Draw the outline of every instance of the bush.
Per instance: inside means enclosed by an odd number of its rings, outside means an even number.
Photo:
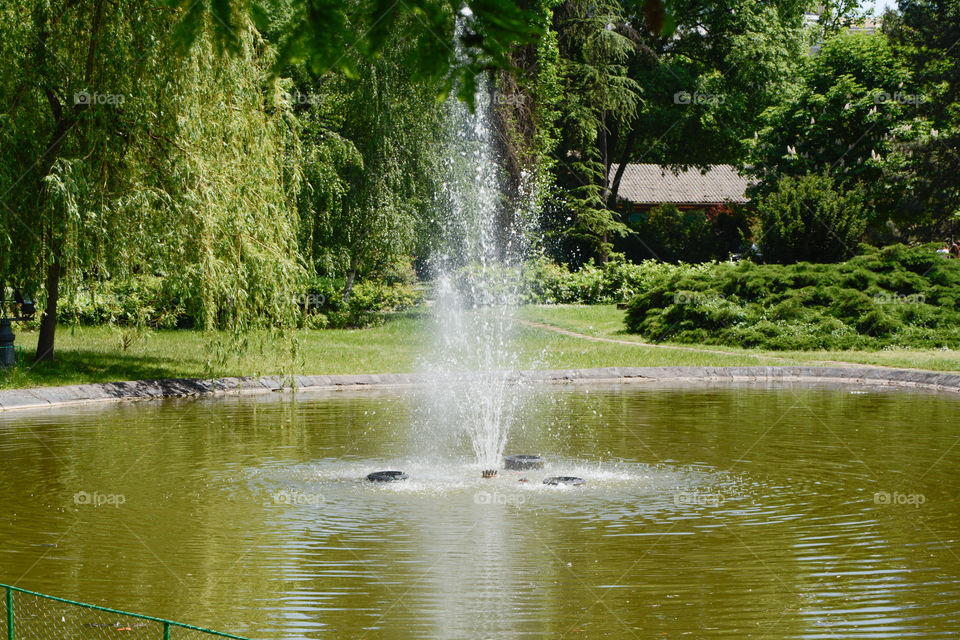
[[[616,255],[607,262],[599,266],[590,261],[577,270],[572,272],[566,265],[555,263],[545,257],[525,263],[522,267],[484,266],[474,265],[461,268],[454,274],[452,283],[465,303],[482,307],[507,301],[517,304],[531,303],[554,304],[606,304],[626,301],[647,288],[658,275],[677,272],[696,273],[709,268],[712,263],[698,265],[672,264],[655,260],[633,263],[624,260],[622,256]]]
[[[423,296],[406,280],[396,279],[390,284],[365,280],[354,284],[348,303],[343,301],[344,281],[326,278],[315,278],[309,284],[306,298],[307,312],[304,322],[308,328],[359,328],[381,322],[383,313],[399,311],[418,305],[422,302]]]
[[[661,272],[628,304],[627,329],[653,340],[795,350],[906,347],[931,348],[960,346],[960,261],[947,260],[937,255],[933,246],[907,248],[899,245],[880,249],[865,248],[866,253],[840,264],[813,264],[804,262],[792,265],[740,263],[713,263],[700,270],[692,269]]]
[[[776,191],[760,199],[757,208],[760,238],[759,242],[765,262],[790,263],[800,261],[833,262],[853,256],[866,227],[866,216],[859,198],[855,193],[842,194],[836,190],[832,177],[816,174],[808,174],[797,178],[785,177],[779,183]]]
[[[742,207],[723,205],[681,210],[672,204],[666,203],[646,211],[638,211],[624,214],[635,234],[618,241],[617,245],[630,257],[654,258],[667,261],[702,262],[717,259],[726,259],[741,246],[743,237],[749,233],[747,218]]]
[[[62,297],[58,304],[58,317],[60,321],[71,324],[94,325],[111,324],[125,326],[146,326],[154,328],[170,328],[192,324],[187,315],[183,301],[166,288],[163,278],[152,276],[142,276],[128,280],[99,282]]]
[[[625,301],[648,288],[660,275],[678,273],[696,273],[709,268],[712,263],[705,263],[701,265],[672,264],[654,260],[647,260],[640,263],[627,262],[618,256],[599,267],[590,262],[577,271],[571,271],[566,267],[544,259],[530,263],[525,268],[527,302],[554,304],[605,304]]]
[[[187,328],[195,325],[195,318],[178,294],[170,290],[162,277],[142,276],[124,281],[109,281],[94,283],[60,299],[58,317],[64,323],[90,325],[146,326],[152,328]],[[307,294],[292,292],[284,303],[295,306],[303,325],[309,328],[327,328],[361,327],[377,322],[384,312],[399,311],[419,304],[423,297],[406,279],[394,278],[391,284],[368,281],[359,282],[354,286],[349,304],[342,301],[343,281],[317,278],[308,283]]]

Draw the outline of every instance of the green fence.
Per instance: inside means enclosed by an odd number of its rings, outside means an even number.
[[[249,640],[240,636],[224,633],[153,617],[125,612],[41,594],[10,586],[0,584],[0,615],[0,640],[88,640],[126,638],[132,640],[208,640],[212,638],[230,638],[238,640]]]

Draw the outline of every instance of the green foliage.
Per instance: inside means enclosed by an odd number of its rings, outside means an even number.
[[[127,279],[119,282],[107,281],[77,292],[60,303],[59,317],[65,324],[94,325],[144,326],[156,329],[192,326],[196,321],[187,314],[186,305],[165,284],[164,279],[152,276]]]
[[[818,2],[818,18],[815,24],[809,25],[811,41],[818,44],[829,38],[863,24],[867,16],[861,9],[859,0],[826,0]]]
[[[496,89],[491,107],[491,122],[497,136],[501,170],[500,175],[507,207],[514,210],[514,225],[525,228],[527,245],[536,246],[542,238],[535,231],[536,224],[526,224],[538,220],[544,204],[554,192],[556,165],[553,155],[559,136],[558,123],[561,114],[558,107],[562,98],[559,43],[556,32],[550,29],[558,0],[536,0],[529,5],[536,16],[537,27],[544,32],[536,43],[515,49],[512,58],[515,69],[501,71],[496,78]],[[427,253],[418,248],[418,254]]]
[[[401,5],[391,0],[368,0],[361,2],[345,2],[338,0],[238,0],[234,2],[165,0],[171,6],[189,8],[181,17],[176,39],[182,49],[190,46],[205,24],[212,22],[214,39],[223,50],[236,52],[243,38],[252,28],[271,34],[279,52],[275,68],[277,72],[289,65],[306,65],[315,76],[337,71],[349,78],[359,78],[363,73],[356,56],[344,53],[353,50],[368,62],[389,53],[390,45],[398,40],[410,42],[413,52],[406,66],[417,74],[417,79],[430,83],[443,79],[446,92],[456,87],[461,98],[472,102],[478,74],[492,67],[509,68],[511,47],[534,41],[539,32],[529,12],[511,0],[472,0],[469,12],[462,11],[463,3],[452,0],[405,0]],[[455,16],[458,12],[466,18],[459,36],[464,46],[459,56],[451,45],[455,35]]]
[[[709,269],[712,263],[693,265],[680,263],[675,265],[653,259],[633,264],[618,257],[598,266],[590,262],[573,272],[565,266],[544,259],[528,264],[524,274],[527,285],[526,291],[527,301],[548,304],[602,304],[625,301],[648,289],[652,283],[669,274],[696,273]]]
[[[670,261],[700,262],[718,259],[726,259],[740,248],[744,237],[749,233],[747,215],[741,208],[722,205],[708,208],[680,210],[672,204],[665,204],[644,212],[633,212],[628,217],[630,226],[636,233],[636,240],[630,238],[620,243],[625,253],[632,257],[636,255]]]
[[[168,204],[157,186],[158,167],[167,151],[160,142],[170,131],[172,117],[150,128],[144,114],[163,112],[173,116],[175,93],[161,90],[173,67],[182,63],[159,34],[168,34],[176,15],[171,11],[153,11],[137,2],[123,2],[107,8],[104,2],[76,3],[4,2],[0,10],[0,51],[6,64],[0,86],[0,183],[4,213],[0,218],[0,275],[37,291],[49,265],[56,262],[67,290],[76,285],[78,271],[96,266],[102,271],[119,272],[126,268],[132,255],[142,264],[156,255],[157,244],[144,237],[143,228],[152,226],[146,215]],[[153,42],[141,51],[133,51],[129,42]]]
[[[553,26],[559,42],[561,79],[565,88],[559,104],[558,143],[553,159],[559,190],[545,212],[543,226],[550,252],[558,259],[580,265],[590,258],[605,260],[613,250],[638,245],[618,211],[619,182],[611,167],[636,162],[683,166],[738,162],[744,154],[743,138],[753,133],[761,111],[783,99],[792,85],[796,67],[803,54],[802,14],[807,3],[800,0],[725,0],[706,2],[676,0],[667,4],[668,20],[674,27],[658,35],[642,3],[572,0],[558,3]]]
[[[202,326],[202,317],[198,316],[172,286],[171,280],[154,276],[147,276],[93,284],[60,303],[60,320],[66,324],[88,326],[112,325],[120,327],[158,329],[188,328]],[[422,304],[423,297],[410,280],[399,279],[388,282],[363,281],[356,285],[348,303],[342,302],[343,280],[315,278],[307,284],[307,293],[285,295],[277,302],[295,317],[298,325],[316,329],[329,328],[361,327],[379,322],[383,313],[401,311]]]
[[[359,282],[353,288],[349,301],[344,302],[342,294],[344,285],[343,281],[329,278],[313,278],[309,284],[307,296],[303,299],[304,309],[303,325],[309,328],[358,328],[382,323],[384,313],[403,311],[423,303],[423,293],[414,288],[411,282],[398,281],[390,283],[370,281]]]
[[[217,53],[209,22],[200,22],[188,51],[177,51],[170,37],[181,12],[151,3],[95,1],[81,4],[57,0],[48,3],[4,2],[0,36],[10,75],[0,86],[0,192],[11,215],[0,216],[0,273],[6,280],[28,285],[42,304],[75,295],[90,282],[101,279],[119,282],[146,274],[161,275],[192,317],[205,328],[229,327],[238,346],[243,332],[256,325],[289,326],[293,317],[280,301],[283,293],[298,290],[303,276],[296,245],[297,215],[294,199],[301,180],[297,168],[284,165],[283,158],[298,143],[286,109],[274,100],[275,83],[268,78],[274,53],[254,31],[242,33],[231,57]],[[46,314],[48,332],[41,331],[41,357],[52,357],[55,315]]]
[[[656,260],[648,260],[641,263],[629,263],[619,256],[615,256],[599,266],[590,262],[574,270],[545,258],[530,261],[520,266],[504,266],[498,267],[469,265],[458,270],[454,275],[456,290],[468,296],[475,291],[476,297],[466,299],[467,303],[479,308],[501,300],[510,300],[516,304],[606,304],[626,301],[649,286],[658,277],[668,273],[695,272],[710,268],[710,263],[696,265],[667,263]]]
[[[251,326],[291,326],[295,318],[283,300],[303,287],[304,272],[298,258],[297,233],[299,218],[294,198],[301,179],[298,169],[284,164],[284,157],[297,147],[296,131],[291,130],[282,103],[267,104],[259,90],[271,58],[251,40],[244,50],[249,58],[235,57],[217,60],[212,45],[198,46],[196,56],[177,77],[181,108],[178,141],[186,152],[172,155],[169,168],[176,178],[168,192],[173,201],[167,226],[164,246],[177,250],[162,256],[159,267],[167,278],[176,282],[200,325],[206,329],[231,327],[238,336]],[[180,264],[192,265],[186,270],[170,266]],[[220,140],[224,143],[210,146],[209,140]]]
[[[756,130],[761,113],[767,108],[779,104],[791,93],[796,82],[798,66],[807,54],[803,30],[803,14],[809,3],[796,0],[716,0],[709,2],[694,0],[675,0],[669,5],[679,27],[673,37],[646,37],[645,43],[654,55],[655,65],[638,59],[633,68],[634,77],[644,89],[644,106],[628,131],[619,132],[616,144],[617,162],[631,161],[685,166],[740,162],[746,149],[743,140]]]
[[[361,277],[379,274],[397,259],[412,254],[423,219],[433,211],[429,205],[439,179],[438,142],[442,127],[442,105],[436,103],[431,87],[411,82],[411,70],[402,66],[403,50],[398,48],[392,56],[358,64],[363,73],[358,80],[339,78],[326,82],[321,91],[313,87],[320,79],[307,77],[300,92],[317,98],[301,111],[302,135],[305,145],[303,160],[305,187],[298,197],[302,221],[300,239],[305,259],[314,274],[341,279],[351,274]]]
[[[879,250],[873,249],[846,262],[835,264],[756,265],[750,262],[715,264],[704,270],[692,272],[668,272],[658,276],[628,304],[627,328],[647,339],[751,347],[776,350],[875,349],[887,347],[956,348],[960,343],[960,261],[948,260],[936,254],[934,246],[912,247],[896,245]]]
[[[879,226],[891,218],[899,224],[913,221],[918,215],[912,203],[909,184],[893,177],[895,167],[904,161],[905,147],[918,139],[926,125],[916,120],[919,115],[917,104],[924,99],[913,82],[910,71],[882,35],[850,34],[843,33],[826,39],[816,55],[807,58],[801,67],[800,86],[764,113],[762,126],[754,139],[746,141],[750,148],[748,168],[759,179],[753,193],[763,195],[775,191],[784,176],[797,177],[812,173],[829,175],[841,191],[855,190],[861,194],[868,220]]]
[[[899,0],[899,13],[890,12],[885,18],[884,28],[897,52],[911,68],[916,83],[924,100],[915,107],[924,126],[919,126],[916,135],[904,146],[902,162],[889,170],[889,180],[906,183],[921,222],[933,223],[932,233],[938,234],[948,230],[955,234],[960,226],[960,154],[956,153],[960,145],[960,60],[955,46],[960,39],[960,4],[952,0]]]
[[[759,242],[764,260],[769,262],[788,263],[802,260],[822,262],[832,262],[854,255],[866,225],[866,217],[860,197],[854,193],[841,194],[835,188],[831,177],[824,175],[809,174],[798,178],[786,177],[780,182],[776,191],[760,199],[756,209],[759,223]]]
[[[563,91],[559,125],[560,141],[557,166],[561,183],[565,188],[562,211],[570,214],[556,227],[547,232],[562,244],[577,246],[585,255],[605,259],[612,253],[614,239],[628,234],[629,230],[607,206],[606,178],[608,163],[603,146],[609,127],[624,124],[634,118],[641,102],[641,87],[629,74],[627,66],[638,46],[628,35],[608,26],[623,22],[623,7],[615,0],[569,0],[560,5],[553,14],[559,49],[559,76]]]

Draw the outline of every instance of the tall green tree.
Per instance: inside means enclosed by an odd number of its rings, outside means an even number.
[[[891,218],[899,222],[909,219],[914,213],[908,189],[890,175],[889,168],[903,161],[903,146],[916,138],[926,125],[919,120],[919,105],[925,99],[911,79],[910,71],[881,35],[840,34],[825,41],[817,54],[805,59],[800,75],[801,85],[778,105],[769,109],[763,116],[763,124],[754,139],[746,141],[751,149],[747,167],[758,180],[755,192],[761,195],[775,191],[780,180],[787,176],[801,176],[811,173],[827,173],[841,191],[856,190],[861,194],[873,223],[882,223]]]
[[[119,11],[100,0],[77,7],[62,2],[40,3],[5,3],[2,29],[3,55],[8,66],[3,89],[5,105],[0,136],[0,191],[6,211],[3,217],[3,269],[8,278],[35,286],[42,282],[45,300],[37,360],[52,359],[57,309],[63,277],[97,265],[104,270],[122,269],[117,251],[108,250],[111,237],[118,249],[138,242],[129,225],[129,211],[154,195],[129,186],[131,146],[151,144],[145,125],[128,105],[135,97],[152,97],[143,87],[158,70],[158,57],[171,54],[154,36],[173,25],[173,12],[151,12],[133,2],[123,3]],[[141,56],[124,43],[132,41],[148,42],[153,38],[154,44]]]
[[[769,106],[779,103],[795,83],[797,63],[806,50],[803,23],[804,0],[724,0],[708,3],[679,0],[669,4],[668,29],[660,33],[653,25],[645,3],[622,0],[588,8],[585,19],[555,20],[567,81],[560,107],[562,136],[556,159],[566,200],[554,208],[552,231],[587,249],[586,256],[600,257],[611,249],[608,238],[627,231],[615,211],[623,172],[630,161],[675,166],[737,163],[747,151],[741,139],[755,131],[761,113]],[[591,38],[617,44],[614,64],[600,58],[576,57]],[[609,98],[626,89],[634,96],[630,101],[611,102]],[[588,216],[573,214],[572,205],[578,205]]]
[[[583,258],[594,257],[605,260],[613,250],[613,238],[627,234],[628,229],[606,205],[606,172],[609,166],[609,127],[624,124],[634,118],[641,104],[641,87],[629,74],[628,64],[639,44],[615,27],[625,21],[620,4],[614,0],[567,0],[554,11],[554,28],[558,36],[560,58],[559,67],[563,97],[558,127],[560,131],[556,165],[559,183],[564,189],[563,203],[558,203],[561,222],[552,232],[561,235],[569,250],[575,247],[583,251]]]
[[[302,275],[296,258],[296,212],[291,206],[298,179],[280,163],[285,146],[295,143],[294,134],[270,102],[268,73],[272,63],[269,47],[251,31],[242,38],[235,56],[227,60],[213,47],[207,24],[184,53],[170,37],[180,18],[179,12],[153,2],[30,2],[25,0],[3,4],[0,43],[8,72],[0,85],[0,196],[5,212],[0,218],[1,268],[5,280],[35,286],[43,303],[37,361],[53,359],[59,299],[92,277],[118,279],[145,273],[161,273],[207,327],[228,326],[240,330],[261,318],[282,318],[289,306],[285,298]]]
[[[922,129],[913,144],[905,145],[910,158],[898,166],[896,176],[908,182],[924,220],[940,231],[945,226],[954,234],[960,227],[960,57],[956,48],[960,37],[960,4],[952,0],[899,0],[899,13],[892,12],[885,16],[885,29],[893,45],[913,72],[916,84],[923,98],[916,109],[930,125]]]
[[[312,99],[301,115],[306,184],[300,196],[306,254],[314,274],[344,280],[343,299],[348,300],[355,278],[382,273],[398,261],[408,261],[417,247],[417,232],[425,232],[425,220],[435,213],[430,203],[440,176],[437,147],[442,126],[441,104],[437,100],[440,84],[416,80],[411,58],[412,48],[397,38],[386,56],[357,60],[358,78],[313,75],[309,69],[301,69],[305,81],[296,89]]]
[[[802,14],[807,3],[802,0],[777,0],[769,3],[756,0],[721,0],[707,3],[681,0],[671,4],[671,16],[677,25],[674,33],[657,36],[646,30],[640,32],[650,54],[634,62],[632,75],[644,89],[644,107],[627,126],[611,132],[610,147],[614,150],[613,161],[623,167],[629,161],[675,166],[702,166],[720,163],[736,164],[747,151],[741,139],[755,132],[761,114],[766,108],[780,103],[796,85],[798,64],[807,52]],[[629,3],[628,17],[633,24],[639,8]],[[616,197],[620,174],[613,176],[611,197]]]

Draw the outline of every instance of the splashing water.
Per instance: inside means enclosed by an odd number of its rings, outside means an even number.
[[[447,179],[438,195],[445,215],[441,252],[433,258],[435,340],[431,353],[424,358],[425,369],[437,377],[427,410],[427,431],[435,447],[452,436],[469,440],[478,464],[485,468],[499,468],[510,426],[516,415],[522,395],[515,381],[520,355],[510,346],[514,325],[511,311],[522,295],[521,267],[526,250],[519,210],[513,210],[504,194],[491,121],[491,94],[486,78],[480,78],[473,111],[452,97],[447,103],[448,121],[446,164]]]

